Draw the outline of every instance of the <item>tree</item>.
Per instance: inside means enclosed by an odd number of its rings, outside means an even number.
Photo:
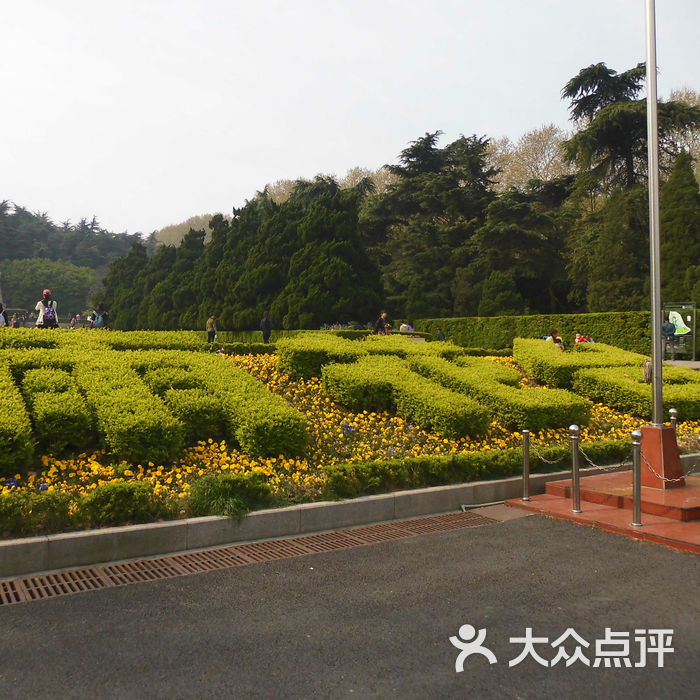
[[[694,163],[694,172],[696,180],[700,181],[700,129],[695,129],[685,128],[671,131],[670,137],[679,153],[685,151],[689,153]],[[700,109],[700,93],[685,86],[684,88],[671,91],[669,97],[669,101],[680,102]]]
[[[79,267],[68,262],[41,258],[23,258],[16,260],[4,261],[0,266],[2,274],[3,292],[5,303],[8,307],[33,310],[44,288],[50,288],[60,311],[59,318],[64,319],[68,314],[82,312],[89,306],[89,293],[95,277],[95,271],[86,267]]]
[[[489,141],[484,138],[463,136],[441,149],[438,144],[441,131],[426,134],[409,145],[400,155],[399,164],[387,167],[398,181],[389,187],[385,195],[374,199],[361,220],[361,232],[372,254],[382,265],[384,285],[392,315],[410,317],[444,315],[453,312],[455,305],[453,291],[458,270],[467,266],[471,260],[470,238],[484,219],[486,207],[494,196],[490,189],[494,170],[487,165],[486,155]]]
[[[666,301],[687,301],[692,298],[696,268],[700,259],[700,191],[692,170],[691,156],[683,151],[679,156],[670,177],[662,187],[660,195],[660,221],[662,298]]]
[[[639,64],[634,68],[620,74],[600,63],[581,70],[562,90],[562,96],[571,100],[571,119],[583,127],[563,144],[567,161],[577,164],[582,175],[582,182],[586,187],[599,186],[608,192],[617,187],[631,187],[645,181],[647,160],[646,101],[634,99],[641,90],[645,74],[644,64]],[[700,128],[700,109],[681,102],[670,101],[658,104],[659,143],[661,152],[675,158],[679,152],[671,134],[679,130]]]
[[[545,313],[566,311],[567,284],[565,261],[565,234],[568,224],[561,208],[571,189],[571,178],[549,183],[531,180],[526,192],[510,189],[488,205],[485,222],[471,239],[476,253],[473,267],[479,270],[479,274],[472,277],[481,277],[484,281],[478,313],[482,315],[514,313],[519,304],[519,313]],[[499,281],[504,283],[503,294],[495,294]],[[499,304],[506,305],[499,310]]]
[[[565,135],[563,130],[551,123],[525,133],[514,145],[507,137],[491,142],[489,161],[498,174],[495,178],[497,182],[496,189],[501,192],[513,187],[524,189],[530,180],[549,181],[572,173],[574,168],[564,159],[563,146]]]
[[[593,312],[637,310],[648,307],[649,273],[648,202],[646,189],[639,185],[627,189],[616,191],[595,214],[587,219],[583,225],[587,241],[585,260],[587,281],[586,296],[588,311]]]

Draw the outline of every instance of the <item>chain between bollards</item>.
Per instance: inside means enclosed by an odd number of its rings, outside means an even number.
[[[632,438],[633,454],[633,521],[631,525],[637,527],[642,527],[641,516],[641,448],[642,434],[640,430],[634,430],[631,434]]]
[[[582,513],[580,505],[580,489],[579,466],[579,439],[580,431],[578,426],[574,424],[569,427],[572,446],[572,475],[573,507],[571,512],[576,513]]]
[[[530,501],[530,484],[529,480],[530,476],[530,435],[529,430],[526,429],[522,431],[523,437],[523,490],[522,501]]]

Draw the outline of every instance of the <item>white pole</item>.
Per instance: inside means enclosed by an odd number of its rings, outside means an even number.
[[[657,66],[656,61],[655,0],[647,0],[647,58],[646,65],[647,89],[648,178],[649,200],[650,265],[651,285],[651,325],[652,347],[652,388],[653,400],[652,425],[663,425],[662,364],[660,269],[659,218],[658,138],[657,101]]]

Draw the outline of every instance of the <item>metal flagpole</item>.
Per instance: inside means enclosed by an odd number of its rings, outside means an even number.
[[[652,424],[656,426],[663,425],[662,368],[661,307],[660,278],[659,217],[658,139],[656,39],[655,22],[655,0],[647,0],[647,57],[646,66],[647,88],[648,179],[649,195],[650,259],[651,291],[652,379],[653,410],[652,415]]]

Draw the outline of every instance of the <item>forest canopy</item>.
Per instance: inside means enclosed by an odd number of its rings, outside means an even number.
[[[396,161],[374,172],[356,168],[342,181],[322,174],[311,180],[281,181],[265,187],[230,216],[216,214],[205,222],[194,218],[187,234],[174,227],[171,245],[92,230],[86,221],[66,231],[45,221],[27,240],[8,233],[8,220],[15,234],[29,213],[0,211],[0,237],[25,254],[63,260],[96,269],[110,257],[102,248],[106,239],[119,248],[94,299],[109,308],[113,326],[121,330],[202,328],[208,315],[215,314],[221,329],[256,329],[265,310],[276,328],[317,328],[325,324],[367,324],[385,307],[392,318],[403,318],[631,310],[649,307],[646,103],[640,98],[645,72],[643,63],[620,73],[599,62],[583,69],[561,89],[571,111],[571,132],[549,125],[528,132],[516,143],[474,134],[443,144],[440,131],[427,132],[407,145]],[[661,191],[662,294],[665,301],[700,301],[700,196],[696,176],[700,123],[700,104],[694,92],[685,88],[659,104]],[[73,241],[75,256],[60,257]]]

